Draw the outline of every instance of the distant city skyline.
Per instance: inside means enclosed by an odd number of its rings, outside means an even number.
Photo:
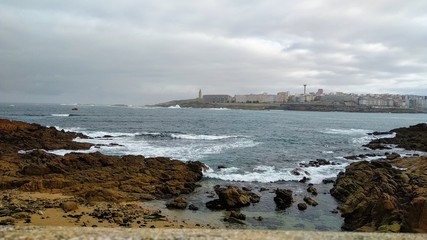
[[[329,92],[378,93],[427,95],[427,0],[402,1],[397,0],[355,1],[318,0],[212,1],[195,0],[181,1],[166,0],[162,1],[135,0],[117,1],[106,0],[102,1],[63,1],[43,0],[23,1],[5,0],[0,2],[0,102],[76,103],[111,104],[118,103],[140,105],[159,103],[174,99],[192,99],[200,88],[207,94],[225,93],[229,94],[272,93],[287,91],[294,93],[303,92],[302,85],[307,83],[307,93],[322,88]]]

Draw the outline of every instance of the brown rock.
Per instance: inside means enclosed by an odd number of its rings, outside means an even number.
[[[77,210],[79,206],[78,203],[72,201],[69,201],[61,203],[60,207],[67,213],[68,212]]]
[[[317,206],[318,204],[318,202],[311,197],[306,196],[303,200],[309,205],[313,206]]]
[[[218,186],[213,187],[219,198],[212,201],[206,202],[206,206],[211,209],[225,209],[238,208],[247,206],[251,203],[255,203],[260,201],[260,196],[250,191],[246,191],[234,186],[229,186],[225,188]]]
[[[400,158],[390,161],[378,161],[353,163],[346,168],[346,172],[339,175],[330,194],[342,203],[339,208],[344,218],[343,230],[371,229],[373,227],[377,230],[384,231],[427,232],[427,210],[426,204],[427,184],[427,156],[425,157]],[[399,168],[407,169],[403,171],[392,166],[391,163]]]
[[[188,201],[183,197],[178,197],[166,203],[166,207],[168,208],[175,209],[185,209],[187,207],[188,203]]]
[[[298,203],[297,208],[298,206],[298,209],[302,211],[307,209],[307,204],[305,203]]]

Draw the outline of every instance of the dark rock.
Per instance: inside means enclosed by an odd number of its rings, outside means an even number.
[[[307,208],[307,204],[305,203],[298,203],[297,207],[298,207],[299,210],[306,210]]]
[[[335,182],[335,178],[326,178],[328,179],[323,179],[322,182],[324,184],[334,183]]]
[[[208,201],[206,204],[206,206],[207,208],[213,210],[221,210],[226,209],[227,206],[226,206],[224,202],[219,199],[215,199],[211,201]]]
[[[400,154],[394,152],[388,155],[387,154],[387,158],[386,156],[387,160],[393,160],[400,157]]]
[[[299,179],[299,182],[304,183],[305,183],[311,179],[304,176],[300,181]]]
[[[309,205],[313,206],[317,206],[318,204],[318,202],[311,197],[306,196],[303,200]]]
[[[191,210],[195,211],[199,210],[199,208],[193,204],[191,204],[188,206],[189,210]]]
[[[390,131],[390,133],[395,132],[396,136],[392,138],[384,138],[376,139],[363,146],[373,149],[383,149],[387,145],[394,144],[398,147],[403,148],[409,150],[415,150],[427,152],[427,141],[424,140],[427,139],[427,123],[423,123],[412,126],[401,128],[394,129]]]
[[[302,174],[299,172],[303,170],[299,168],[295,168],[297,169],[293,169],[291,172],[291,174],[298,176]]]
[[[172,209],[185,209],[187,207],[188,203],[188,201],[183,197],[178,197],[166,203],[166,207]]]
[[[316,188],[312,186],[310,186],[307,188],[307,192],[308,192],[314,195],[315,196],[319,195],[318,194],[318,192]]]
[[[349,156],[344,156],[345,159],[350,160],[359,160],[360,159],[359,156],[353,155]]]
[[[276,189],[275,194],[276,192],[276,196],[274,198],[277,208],[282,210],[287,208],[290,207],[293,202],[293,200],[292,191],[287,189]]]
[[[228,168],[226,166],[222,165],[218,165],[217,169],[223,169]]]
[[[259,191],[261,192],[265,191],[269,191],[269,189],[264,187],[261,187]]]
[[[230,217],[235,218],[241,220],[246,220],[246,215],[242,213],[235,211],[231,211],[230,213]]]

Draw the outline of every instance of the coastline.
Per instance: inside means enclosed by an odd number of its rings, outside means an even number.
[[[364,106],[347,106],[344,104],[338,104],[308,103],[204,103],[198,99],[190,99],[188,100],[177,100],[151,105],[146,105],[149,107],[167,107],[173,108],[177,106],[184,108],[205,108],[228,109],[253,110],[277,110],[300,111],[308,111],[331,112],[355,112],[378,113],[427,113],[427,110],[407,108],[383,108]]]
[[[2,184],[2,204],[6,211],[1,211],[0,222],[7,225],[55,225],[97,227],[122,227],[145,228],[149,227],[184,228],[225,228],[224,221],[230,221],[231,211],[218,211],[214,217],[208,218],[204,211],[198,211],[195,218],[192,210],[169,210],[165,208],[165,200],[181,195],[188,197],[188,203],[194,203],[191,194],[195,191],[203,191],[206,197],[198,202],[198,206],[204,205],[210,196],[221,195],[214,187],[202,188],[196,182],[200,180],[203,165],[192,162],[188,163],[162,158],[145,158],[141,156],[128,156],[118,157],[108,156],[98,153],[55,155],[37,149],[75,149],[88,148],[94,146],[72,141],[76,136],[84,139],[86,136],[31,124],[2,120],[0,133]],[[331,186],[323,185],[312,185],[301,182],[290,182],[286,187],[296,184],[296,189],[318,189],[311,196],[320,203],[320,207],[311,208],[304,212],[299,209],[299,205],[304,203],[307,195],[304,191],[294,193],[292,207],[283,212],[271,209],[273,215],[287,213],[310,216],[310,211],[328,211],[339,213],[326,202],[335,202],[328,192]],[[272,183],[269,189],[263,190],[262,184],[236,184],[237,188],[244,190],[240,194],[258,194],[267,199],[267,204],[274,205],[273,199],[277,193],[276,186]],[[243,225],[236,224],[233,228],[256,228],[260,210],[254,205],[242,209],[247,218]],[[374,223],[371,227],[357,226],[344,230],[373,231],[395,231],[396,219],[392,218],[389,222]],[[396,156],[391,163],[400,168],[406,168],[415,161],[424,161],[422,157],[416,157],[409,160]],[[413,232],[423,232],[425,219],[420,218],[421,227],[408,228],[404,222],[399,223],[398,231]],[[412,134],[403,128],[383,133],[397,132],[395,139],[402,143],[402,136],[409,135],[408,142],[414,141]],[[340,210],[348,225],[349,212],[356,212],[359,210],[346,210],[343,206],[348,199],[335,196],[340,202]],[[303,223],[289,219],[285,229],[306,229]],[[267,224],[272,229],[282,229],[283,225],[269,217]],[[310,229],[324,231],[337,230],[320,225],[310,227]],[[420,175],[408,172],[409,179],[407,183],[411,184],[412,175],[419,179]],[[380,166],[372,162],[377,169],[393,168],[388,165]],[[363,180],[350,176],[351,181],[363,181],[359,185],[364,185]],[[422,180],[420,195],[424,194],[425,184]],[[393,140],[387,139],[383,144],[396,144]],[[113,177],[114,181],[105,181],[104,176]],[[356,162],[347,167],[347,172],[352,166],[365,162]],[[91,184],[86,187],[79,186],[85,181]],[[325,219],[316,219],[320,222],[328,221],[328,215]],[[74,206],[70,209],[64,208],[64,204]],[[340,175],[334,187],[341,183]],[[425,137],[421,136],[417,141],[424,141]],[[140,203],[155,199],[159,201]],[[85,174],[74,174],[85,170]],[[139,176],[140,171],[144,173],[144,177]],[[399,211],[408,209],[402,209],[396,204]],[[350,194],[358,196],[357,191]],[[164,166],[167,172],[161,172]],[[370,205],[379,205],[375,201]],[[126,219],[124,215],[133,215]],[[52,223],[52,219],[61,219]],[[89,168],[95,171],[90,174]],[[423,132],[417,128],[415,132]],[[364,199],[356,198],[357,202]],[[397,163],[401,158],[403,163]],[[149,171],[156,168],[156,172]]]

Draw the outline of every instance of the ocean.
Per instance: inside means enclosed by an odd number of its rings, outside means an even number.
[[[186,197],[201,209],[197,212],[189,211],[179,212],[183,217],[218,223],[220,227],[296,230],[339,230],[343,220],[339,214],[330,212],[338,205],[328,193],[333,184],[322,184],[322,179],[334,177],[353,161],[346,160],[344,156],[372,153],[382,156],[385,151],[369,150],[361,146],[376,137],[367,134],[374,131],[386,131],[400,127],[405,127],[426,121],[426,114],[318,112],[238,110],[222,109],[158,108],[123,106],[68,105],[62,104],[12,104],[1,103],[0,108],[0,118],[36,123],[46,126],[51,126],[68,131],[80,132],[94,138],[89,140],[75,139],[103,145],[83,152],[93,152],[98,151],[110,155],[143,155],[147,157],[164,156],[184,161],[200,161],[206,164],[209,168],[201,182],[202,187]],[[212,188],[216,184],[244,186],[263,196],[260,203],[241,209],[247,217],[245,226],[222,222],[225,212],[210,211],[203,206],[205,202],[211,200]],[[317,187],[320,193],[316,198],[320,205],[300,212],[295,206],[306,194],[307,183],[297,182],[305,176]],[[289,210],[277,210],[273,200],[275,188],[288,188],[293,190],[297,201]],[[305,167],[300,169],[300,165],[316,159],[325,159],[336,164],[317,167]],[[394,149],[389,151],[394,151],[404,155],[409,155],[417,152]],[[68,150],[57,150],[51,152],[62,155],[68,153]],[[151,204],[163,205],[163,201],[155,201]],[[292,174],[293,169],[300,171],[300,175]],[[261,192],[261,188],[270,189]],[[378,158],[371,156],[368,160]]]

